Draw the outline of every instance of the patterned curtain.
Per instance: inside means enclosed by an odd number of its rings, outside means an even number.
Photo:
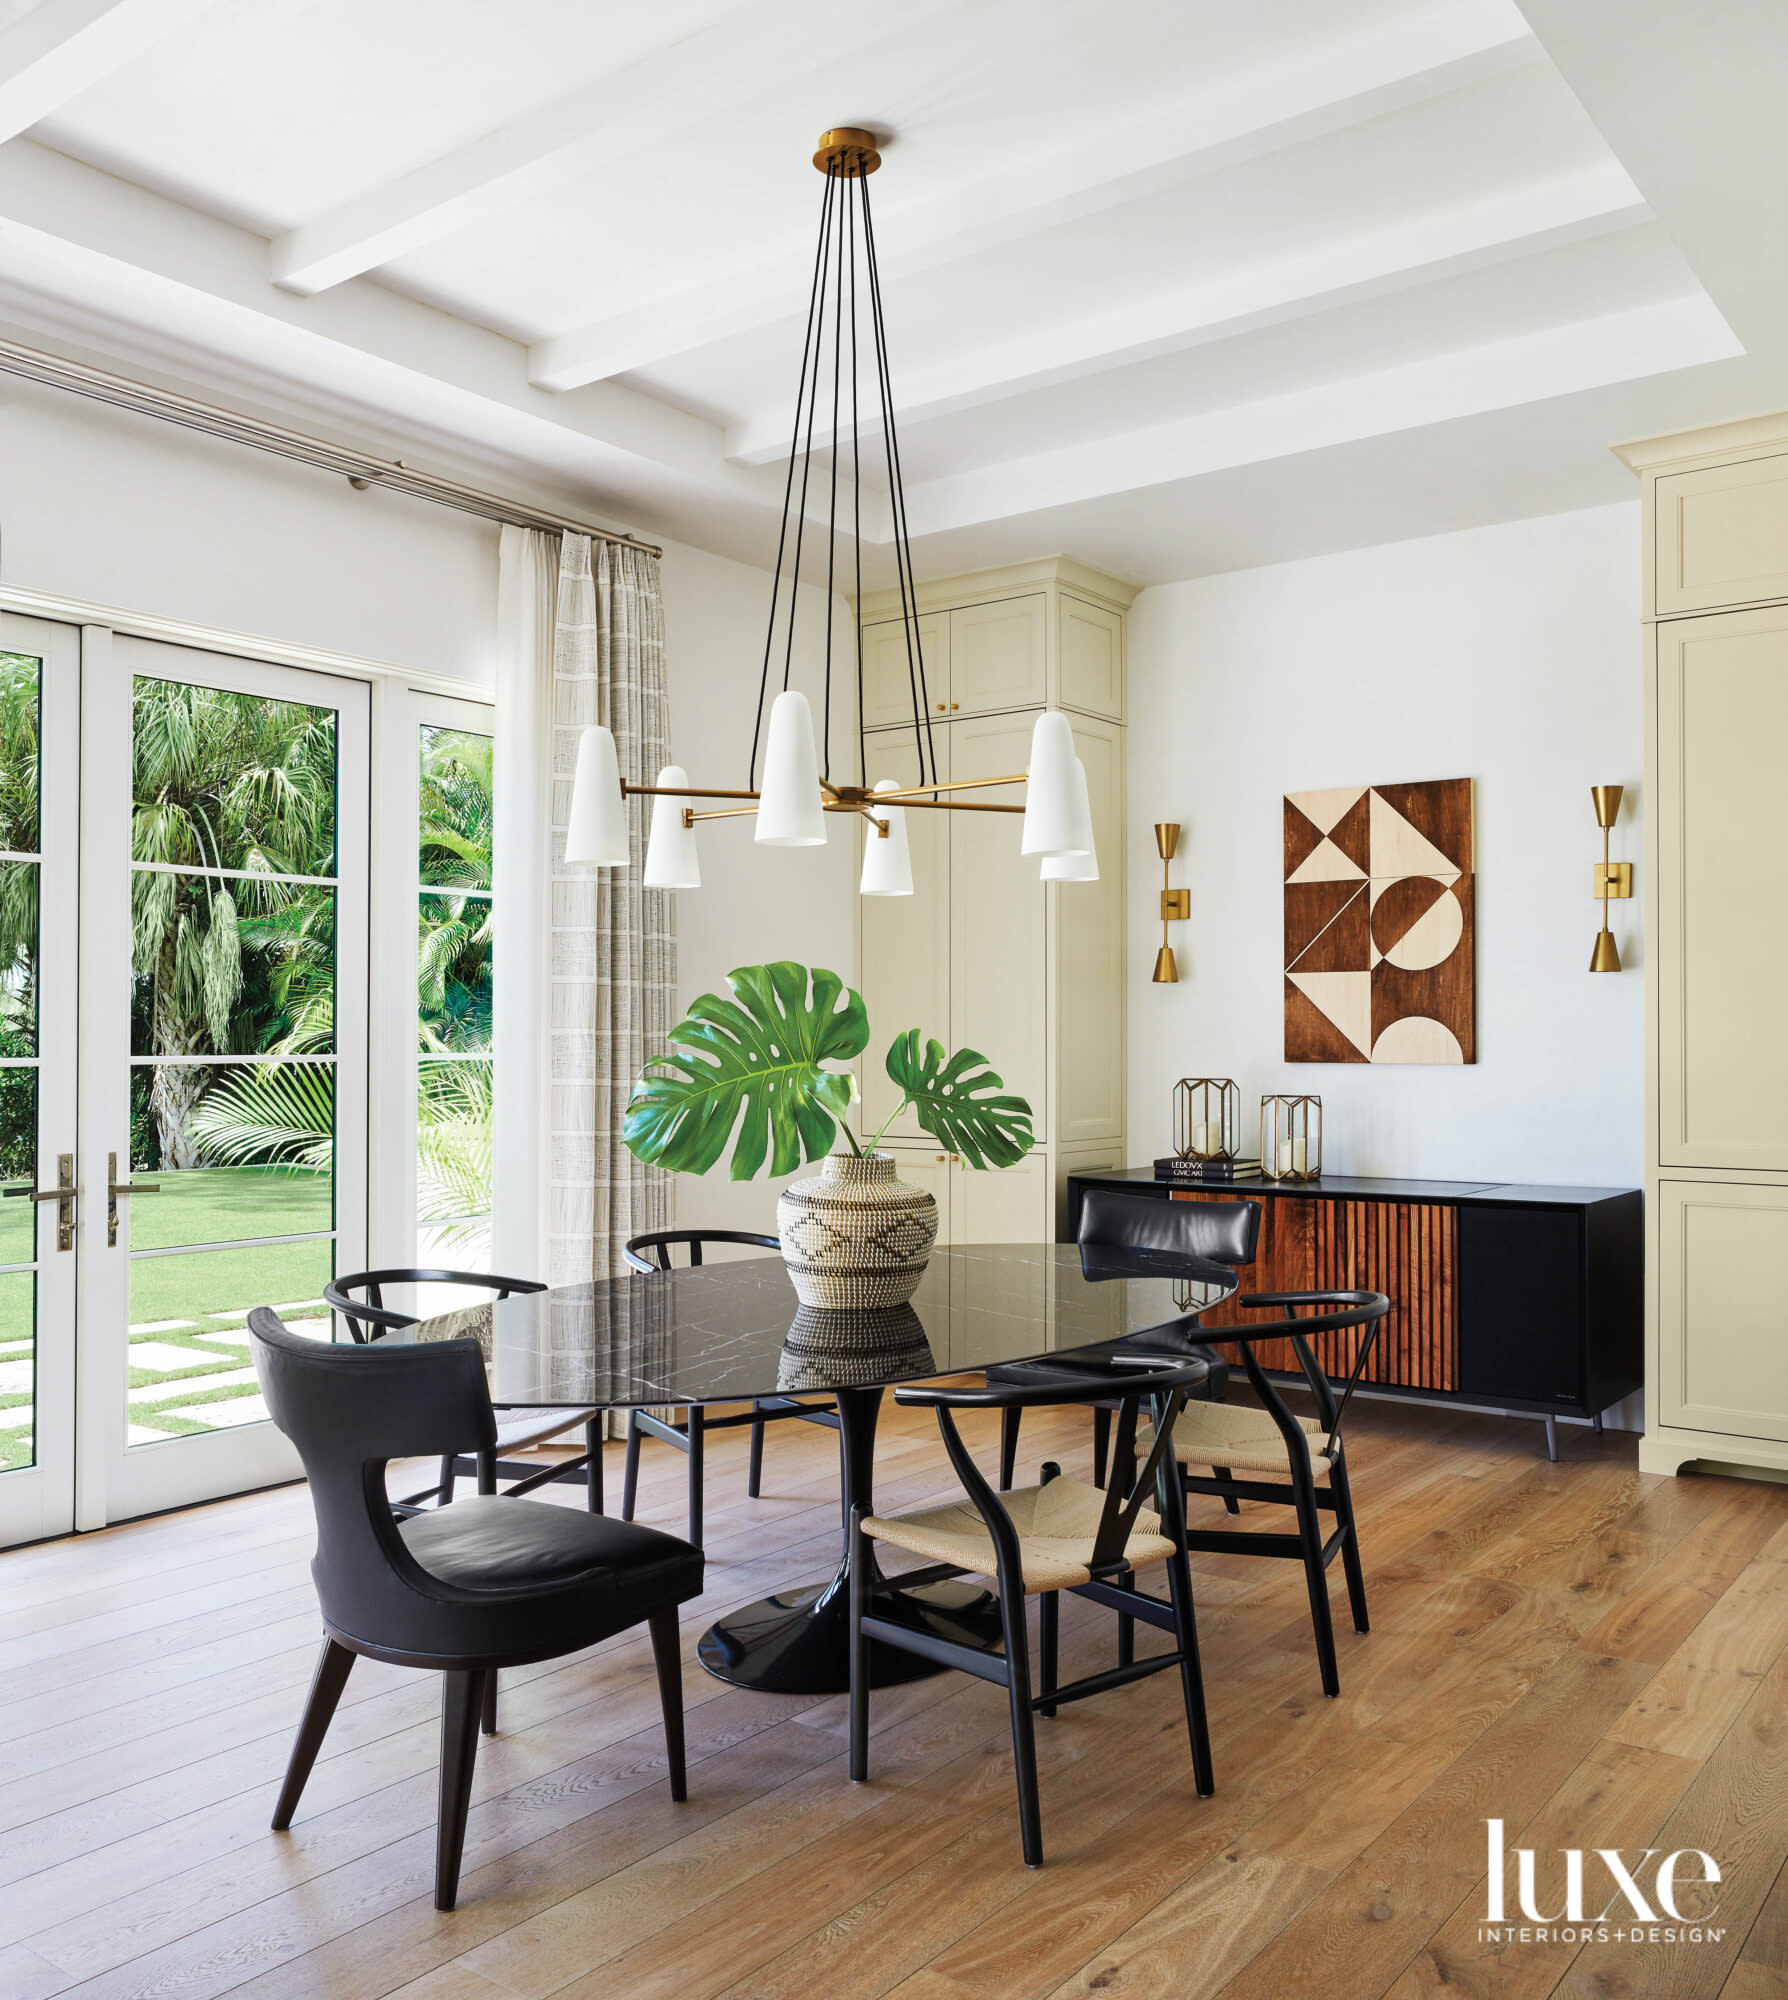
[[[621,1247],[631,1235],[672,1225],[673,1175],[640,1165],[621,1143],[621,1120],[632,1082],[675,1022],[677,976],[674,895],[639,884],[649,813],[630,807],[634,859],[628,869],[567,868],[562,857],[579,731],[600,721],[614,733],[622,776],[648,785],[671,759],[662,604],[657,560],[633,549],[566,533],[560,553],[553,659],[549,1173],[546,1276],[557,1286],[624,1271]]]

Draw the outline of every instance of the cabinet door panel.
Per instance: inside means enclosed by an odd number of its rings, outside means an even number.
[[[1056,972],[1055,1062],[1057,1091],[1051,1133],[1059,1144],[1111,1138],[1123,1132],[1125,1117],[1125,925],[1123,821],[1124,769],[1123,731],[1115,725],[1076,718],[1076,746],[1086,772],[1100,880],[1053,886]]]
[[[1788,1187],[1663,1181],[1659,1187],[1659,1419],[1666,1424],[1757,1439],[1788,1440],[1788,1313],[1784,1313],[1782,1275],[1788,1267]]]
[[[949,615],[951,672],[949,699],[953,713],[971,714],[1043,705],[1046,698],[1047,600],[1040,594],[952,611]],[[1029,758],[1021,758],[1013,768],[1023,770]]]
[[[979,1171],[958,1161],[952,1162],[952,1240],[958,1244],[995,1243],[1047,1243],[1053,1236],[1048,1214],[1051,1191],[1048,1159],[1041,1152],[1033,1152],[1012,1168]]]
[[[1007,1086],[1030,1101],[1036,1137],[1045,1137],[1047,1019],[1046,902],[1037,859],[1019,854],[1021,818],[1007,813],[955,812],[931,815],[950,822],[950,1047],[980,1050]],[[1032,717],[1021,716],[952,723],[950,757],[957,779],[1022,771],[1027,766]],[[1006,786],[957,794],[968,800],[1007,804],[1023,801],[1023,787]]]
[[[863,714],[865,730],[913,726],[914,684],[920,657],[924,668],[925,691],[933,718],[947,714],[950,698],[949,613],[931,613],[918,618],[919,655],[909,647],[907,626],[899,620],[866,626],[863,633]]]
[[[1656,485],[1656,612],[1666,615],[1788,597],[1788,456],[1776,456],[1658,478]]]
[[[1059,600],[1060,704],[1089,712],[1120,722],[1124,713],[1124,622],[1116,613],[1065,594]]]
[[[1772,609],[1668,623],[1658,627],[1659,1146],[1661,1164],[1788,1170],[1788,1035],[1783,1026],[1783,995],[1788,992],[1788,937],[1773,901],[1759,889],[1780,845],[1779,778],[1788,743],[1788,611]]]
[[[886,1053],[897,1035],[912,1027],[950,1044],[950,813],[913,808],[905,815],[915,892],[906,897],[858,896],[859,982],[869,1010],[871,1038],[860,1062],[862,1131],[875,1132],[899,1103],[899,1093],[885,1072]],[[866,740],[867,778],[871,785],[887,775],[909,784],[917,779],[911,735],[896,734]],[[923,1139],[925,1135],[910,1108],[889,1129],[889,1138]],[[949,779],[949,731],[941,727],[936,733],[940,779]],[[876,837],[865,820],[857,819],[859,872],[864,840]]]

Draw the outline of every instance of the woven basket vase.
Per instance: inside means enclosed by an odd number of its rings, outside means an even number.
[[[829,1155],[820,1174],[793,1183],[782,1192],[776,1207],[783,1257],[796,1293],[803,1305],[850,1310],[893,1306],[909,1301],[926,1268],[939,1224],[932,1194],[898,1180],[891,1156],[869,1156]]]

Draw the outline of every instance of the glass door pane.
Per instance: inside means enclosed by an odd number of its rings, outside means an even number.
[[[78,682],[78,634],[73,628],[0,617],[0,1532],[0,1546],[65,1531],[74,1525],[74,1254],[59,1249],[58,1204],[31,1201],[34,1190],[56,1186],[61,1155],[74,1159],[74,1017]]]
[[[90,935],[128,933],[129,959],[90,996],[94,1029],[84,1049],[84,1102],[98,1104],[86,1158],[120,1160],[116,1228],[90,1228],[83,1277],[114,1359],[91,1379],[92,1401],[109,1403],[108,1518],[291,1475],[291,1452],[270,1424],[253,1372],[245,1322],[252,1307],[270,1305],[296,1333],[332,1337],[322,1292],[334,1270],[365,1261],[365,1162],[367,689],[320,676],[120,638],[103,675],[108,730],[89,755],[121,779],[122,803],[94,800],[87,835],[99,857],[83,921]]]

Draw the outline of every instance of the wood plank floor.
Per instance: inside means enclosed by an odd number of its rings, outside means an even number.
[[[239,1993],[284,2000],[816,2000],[1036,2000],[1095,1993],[1171,2000],[1574,1995],[1788,2000],[1788,1487],[1639,1475],[1632,1439],[1567,1429],[1551,1466],[1534,1425],[1377,1403],[1354,1411],[1351,1456],[1375,1629],[1353,1635],[1336,1575],[1343,1694],[1321,1697],[1297,1568],[1232,1556],[1194,1559],[1219,1789],[1196,1798],[1172,1675],[1073,1706],[1039,1728],[1047,1867],[1027,1872],[1019,1858],[1004,1694],[948,1674],[876,1698],[870,1784],[845,1778],[843,1701],[752,1696],[711,1681],[694,1662],[695,1638],[720,1610],[831,1571],[838,1537],[835,1439],[805,1424],[771,1430],[763,1499],[744,1499],[744,1431],[710,1442],[708,1592],[684,1619],[691,1795],[668,1800],[649,1648],[634,1638],[503,1677],[503,1734],[482,1748],[458,1911],[431,1908],[439,1685],[429,1677],[360,1662],[290,1834],[266,1826],[316,1647],[307,1495],[291,1488],[0,1556],[0,1999],[199,2000]],[[1486,1817],[1540,1856],[1543,1908],[1558,1906],[1562,1848],[1706,1849],[1724,1871],[1703,1942],[1484,1942]],[[931,1418],[888,1409],[878,1459],[878,1502],[899,1508],[951,1489]],[[1021,1477],[1045,1454],[1084,1469],[1090,1432],[1083,1412],[1028,1417]],[[1065,1672],[1110,1662],[1110,1617],[1071,1598],[1062,1615]],[[682,1521],[683,1460],[648,1448],[641,1516],[673,1529]]]

